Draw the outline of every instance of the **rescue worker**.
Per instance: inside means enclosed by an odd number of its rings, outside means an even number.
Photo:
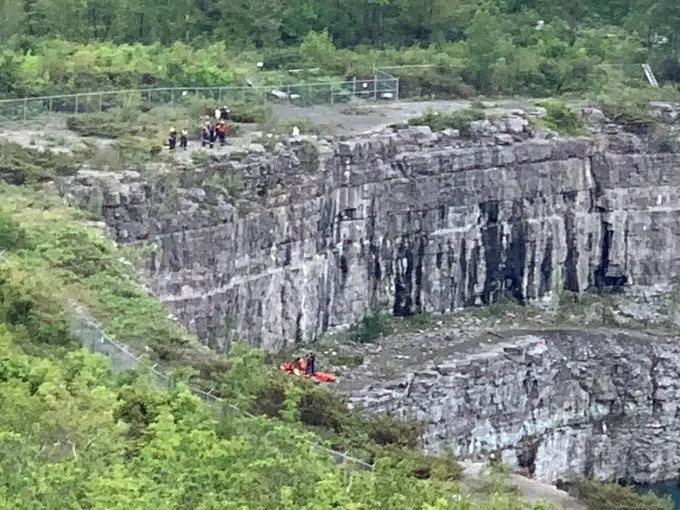
[[[210,122],[206,122],[202,129],[202,146],[204,147],[209,144],[209,148],[212,149],[214,144],[215,136],[215,130],[213,126]]]
[[[188,142],[188,134],[186,129],[185,129],[181,131],[180,142],[180,147],[186,151],[187,150]]]
[[[305,374],[314,375],[315,371],[315,354],[311,351],[307,356],[306,361]]]
[[[293,373],[296,375],[300,375],[304,373],[305,373],[305,364],[304,360],[300,357],[298,357],[294,360],[293,365]]]
[[[174,127],[170,129],[168,140],[168,144],[169,150],[174,150],[176,146],[177,137],[177,133]]]
[[[229,117],[230,111],[226,105],[224,105],[219,108],[220,116],[219,114],[219,119],[225,121],[229,119]]]
[[[221,121],[220,121],[216,128],[216,135],[220,142],[220,145],[224,146],[226,142],[225,140],[227,128],[224,120],[223,120]]]

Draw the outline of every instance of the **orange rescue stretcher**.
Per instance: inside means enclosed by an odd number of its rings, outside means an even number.
[[[285,372],[289,374],[294,375],[300,376],[316,380],[318,382],[333,382],[337,379],[334,375],[326,372],[321,372],[315,371],[315,374],[305,374],[305,369],[304,362],[297,366],[293,363],[284,362],[280,368]]]

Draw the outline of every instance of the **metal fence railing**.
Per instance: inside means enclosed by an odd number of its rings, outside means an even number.
[[[372,79],[317,83],[300,83],[291,85],[242,87],[177,87],[88,92],[16,99],[8,99],[0,100],[0,122],[24,122],[52,114],[65,114],[76,115],[86,113],[102,112],[112,108],[139,105],[156,106],[170,104],[185,103],[195,98],[213,101],[217,104],[246,102],[258,104],[275,103],[287,103],[303,106],[344,103],[356,98],[368,100],[398,100],[399,79],[384,72],[378,70]]]
[[[105,334],[102,328],[87,312],[82,306],[72,300],[67,303],[71,317],[71,333],[80,343],[92,352],[101,354],[109,358],[112,371],[119,373],[140,367],[141,357],[132,352],[127,346],[114,340]],[[341,452],[330,449],[318,443],[307,441],[308,445],[315,450],[324,452],[345,466],[353,464],[362,468],[372,470],[374,466],[370,464]],[[254,418],[255,416],[224,400],[208,392],[189,386],[190,391],[203,400],[206,404],[219,405],[226,411],[236,412],[248,417]],[[167,389],[171,388],[173,383],[172,377],[158,370],[154,367],[148,367],[149,373],[155,384],[162,388]]]

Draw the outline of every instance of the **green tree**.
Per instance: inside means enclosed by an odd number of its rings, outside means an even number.
[[[488,10],[484,9],[476,12],[469,26],[465,32],[467,53],[472,73],[471,80],[481,91],[489,91],[492,84],[493,66],[501,55],[501,50],[504,39],[501,24],[497,17],[493,16]]]

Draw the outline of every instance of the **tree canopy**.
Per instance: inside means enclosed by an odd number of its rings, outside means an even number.
[[[3,0],[0,4],[0,95],[17,96],[157,85],[206,86],[244,85],[247,75],[258,83],[301,79],[274,71],[295,68],[317,68],[321,76],[336,78],[370,73],[374,66],[433,65],[428,69],[394,71],[405,76],[404,91],[415,90],[422,95],[522,94],[540,96],[599,92],[603,87],[619,90],[622,85],[646,85],[640,63],[650,63],[661,81],[674,82],[680,79],[678,60],[679,6],[671,0],[623,0],[578,2],[534,0],[490,0],[485,2],[430,0],[373,0],[368,2],[327,0],[281,0],[244,2],[229,0],[164,1],[94,0]],[[254,63],[263,60],[265,72],[257,74]]]

